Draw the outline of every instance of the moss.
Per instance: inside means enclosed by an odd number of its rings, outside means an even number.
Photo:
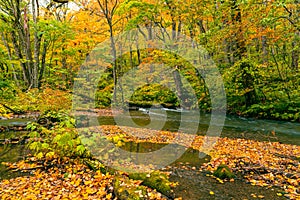
[[[135,180],[145,180],[147,178],[147,174],[145,173],[131,173],[130,175],[129,173],[129,178]]]
[[[117,199],[124,200],[129,200],[127,199],[134,200],[141,200],[145,199],[147,191],[147,188],[144,186],[140,186],[132,185],[129,180],[130,179],[123,179],[123,177],[121,181],[121,179],[117,177],[114,182],[114,193],[117,198]],[[126,184],[120,184],[124,182]]]
[[[235,177],[235,176],[228,166],[223,164],[219,165],[217,169],[214,171],[213,175],[218,178],[223,179],[230,179]]]
[[[171,182],[168,179],[167,175],[158,171],[155,171],[150,174],[142,173],[135,173],[129,174],[129,178],[136,180],[143,180],[142,184],[151,188],[155,189],[159,192],[167,196],[170,196],[171,192],[171,185],[170,187]]]

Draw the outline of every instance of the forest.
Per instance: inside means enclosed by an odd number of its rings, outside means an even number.
[[[300,0],[216,0],[210,1],[198,0],[0,0],[0,199],[215,199],[238,198],[253,199],[300,199],[299,185],[300,181],[300,74],[299,70],[300,56]],[[150,158],[154,162],[145,166],[137,155],[175,143],[178,149],[185,147],[188,151],[161,168],[157,167],[166,161],[160,157]],[[214,144],[205,149],[208,140],[204,133],[211,131],[209,123],[202,126],[197,117],[213,122],[216,113],[224,115],[223,133],[210,135]],[[120,157],[120,149],[132,152],[136,148],[136,159],[131,155],[127,158]],[[132,126],[125,119],[116,117],[128,112],[137,125]],[[194,177],[192,182],[193,188],[189,189],[179,177]],[[191,130],[194,126],[188,123],[197,120],[195,131]],[[201,153],[205,153],[206,157],[198,158]],[[153,129],[150,122],[156,123]],[[189,132],[196,133],[193,138]],[[107,149],[109,143],[115,144]],[[164,119],[158,117],[166,114]],[[234,122],[239,124],[234,128]]]

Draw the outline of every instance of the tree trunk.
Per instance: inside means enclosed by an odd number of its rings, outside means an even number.
[[[246,50],[244,38],[243,36],[241,11],[237,3],[237,0],[232,0],[231,12],[232,23],[236,26],[234,26],[236,29],[234,36],[235,37],[234,40],[236,48],[235,50],[234,48],[234,57],[240,60],[245,56]]]
[[[175,70],[173,72],[173,77],[175,84],[177,92],[178,97],[181,102],[182,109],[183,108],[188,108],[188,105],[186,105],[186,100],[183,94],[184,93],[183,89],[183,85],[181,79],[178,69],[178,66],[175,66]]]
[[[37,87],[41,87],[41,82],[43,78],[44,73],[46,65],[46,59],[47,51],[47,47],[48,43],[45,41],[44,40],[43,47],[41,62],[41,68],[39,72],[39,86]]]
[[[116,91],[117,83],[117,67],[116,56],[117,54],[115,41],[114,37],[113,22],[113,18],[116,10],[120,1],[116,0],[112,2],[105,0],[106,1],[97,0],[98,4],[100,7],[100,9],[104,16],[106,20],[109,27],[110,39],[111,50],[113,57],[113,80],[114,84],[113,93],[113,101],[116,102],[116,95],[117,89]],[[108,5],[111,3],[113,5]]]
[[[292,43],[292,51],[291,56],[292,58],[291,63],[291,67],[294,71],[298,71],[299,65],[299,54],[300,54],[298,41],[300,40],[300,32],[298,32],[295,34],[295,38]]]
[[[116,47],[114,38],[113,29],[112,21],[111,19],[107,19],[109,27],[110,36],[110,40],[111,50],[113,57],[113,80],[114,84],[113,93],[113,100],[116,104],[117,87],[116,89],[117,85],[117,69],[116,52],[117,54],[116,49]]]
[[[33,88],[38,88],[39,86],[38,72],[39,68],[40,60],[39,61],[40,51],[40,44],[41,38],[38,34],[38,32],[36,29],[34,32],[34,59],[32,75],[32,80]],[[37,27],[38,23],[38,3],[36,0],[32,0],[32,12],[34,25]]]
[[[9,60],[12,61],[12,52],[10,47],[5,36],[3,32],[1,32],[1,35],[3,43],[7,50],[8,54]],[[17,86],[19,86],[19,82],[16,75],[15,69],[15,65],[12,63],[11,62],[11,67],[13,71],[13,77],[15,81]]]
[[[242,25],[242,14],[238,4],[237,5],[237,0],[232,0],[231,11],[232,23],[235,25],[236,31],[234,35],[235,36],[234,40],[236,48],[234,52],[234,58],[241,60],[246,56],[247,51],[244,39]],[[247,61],[242,61],[244,62],[241,62],[239,67],[240,69],[240,73],[242,73],[243,80],[242,81],[243,89],[246,90],[244,95],[245,99],[245,103],[246,107],[249,107],[254,104],[257,103],[257,97],[254,85],[254,78],[250,71],[254,71],[252,64]]]
[[[182,24],[182,23],[180,19],[178,24],[177,31],[177,39],[178,41],[181,34]]]
[[[25,84],[29,85],[30,79],[29,81],[30,77],[30,76],[28,72],[27,66],[23,61],[22,63],[23,57],[21,50],[21,47],[19,43],[18,42],[16,32],[13,30],[11,33],[12,41],[14,48],[16,56],[20,59],[20,64],[22,68],[23,79],[25,83]]]
[[[268,57],[267,42],[267,36],[262,36],[261,40],[262,38],[262,61],[263,63],[267,63],[268,61]]]

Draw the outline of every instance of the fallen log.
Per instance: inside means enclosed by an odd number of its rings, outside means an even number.
[[[29,138],[30,137],[22,137],[20,138],[3,139],[0,139],[0,145],[4,145],[11,144],[15,145],[20,144],[25,144]]]

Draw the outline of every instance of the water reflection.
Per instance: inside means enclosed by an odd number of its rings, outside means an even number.
[[[199,157],[199,151],[191,148],[186,148],[186,149],[182,155],[175,161],[170,165],[176,166],[181,164],[184,163],[184,164],[188,163],[189,166],[195,166],[199,167],[200,166],[204,163],[209,162],[211,158],[208,154],[200,158]],[[158,143],[144,142],[138,142],[140,143],[132,142],[126,142],[124,146],[120,147],[123,149],[129,152],[140,153],[147,153],[156,151],[166,146],[167,144]],[[152,160],[153,162],[157,161],[158,163],[156,164],[159,164],[164,161],[160,160],[163,159],[160,155],[158,159],[153,158]],[[169,153],[176,153],[175,149],[180,147],[182,146],[174,144],[174,151]]]

